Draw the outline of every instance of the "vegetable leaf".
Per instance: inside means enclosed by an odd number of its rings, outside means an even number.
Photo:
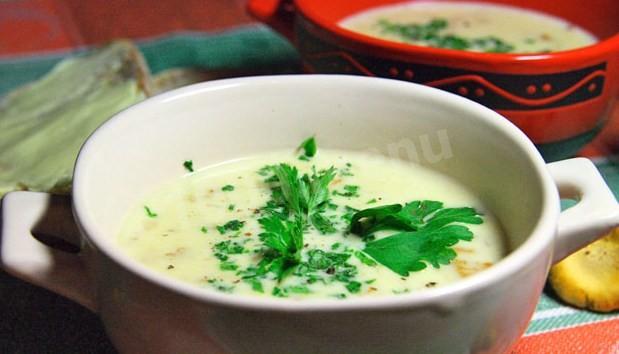
[[[333,191],[333,195],[341,196],[350,198],[353,197],[359,197],[358,190],[359,192],[359,186],[353,185],[346,185],[343,187],[344,191],[336,191],[338,190]]]
[[[144,209],[148,217],[153,218],[157,217],[158,215],[158,214],[152,211],[148,206],[144,206]]]
[[[219,225],[215,228],[219,231],[220,234],[224,234],[228,231],[238,231],[244,227],[245,221],[240,221],[235,219],[229,221],[223,225]]]
[[[193,161],[191,160],[188,160],[184,161],[183,165],[188,172],[194,172],[193,163]]]
[[[281,191],[287,207],[290,213],[297,214],[302,214],[301,205],[301,193],[303,193],[307,196],[308,191],[305,186],[301,187],[296,167],[292,167],[287,164],[279,164],[273,168],[275,174],[280,184]]]
[[[274,215],[262,218],[258,220],[264,231],[258,235],[263,244],[274,252],[274,254],[269,261],[268,269],[274,272],[280,281],[290,269],[300,263],[303,244],[303,230],[302,223],[298,220],[294,221],[284,220]]]
[[[451,247],[461,240],[470,241],[473,237],[472,231],[461,225],[448,225],[440,228],[409,232],[403,232],[378,240],[367,243],[363,251],[375,260],[400,275],[408,276],[410,272],[419,271],[426,268],[426,262],[436,268],[450,263],[457,255]]]
[[[351,223],[351,232],[361,236],[365,236],[380,230],[388,230],[415,231],[427,228],[433,229],[438,228],[451,223],[457,222],[469,224],[481,224],[483,221],[474,208],[467,207],[459,208],[443,208],[443,202],[423,200],[425,201],[415,201],[408,203],[403,206],[399,204],[395,204],[365,209],[354,214]]]
[[[437,268],[441,265],[448,264],[456,257],[456,253],[451,247],[461,240],[468,241],[472,239],[473,233],[465,226],[452,223],[473,224],[482,224],[483,220],[474,208],[467,207],[457,208],[444,208],[442,202],[425,200],[411,202],[404,205],[396,204],[381,206],[362,210],[354,214],[351,221],[350,231],[367,239],[369,235],[380,230],[397,230],[401,232],[384,238],[367,242],[364,252],[378,262],[402,276],[406,276],[411,272],[419,271],[425,268],[427,263]]]
[[[297,150],[299,150],[303,149],[304,151],[304,156],[308,158],[315,156],[315,155],[317,151],[317,147],[316,142],[314,137],[310,137],[303,141],[300,145]]]
[[[332,222],[321,213],[316,212],[310,216],[310,220],[313,226],[322,234],[328,234],[333,233],[337,231]]]
[[[329,194],[328,185],[334,178],[336,174],[336,170],[333,166],[328,169],[316,174],[315,170],[309,178],[306,174],[304,177],[304,184],[308,185],[309,189],[309,194],[306,203],[307,214],[311,214],[329,200]]]

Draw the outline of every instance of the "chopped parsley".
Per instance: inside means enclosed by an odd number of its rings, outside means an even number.
[[[208,233],[208,230],[206,226],[202,226],[200,229],[201,232],[205,234]]]
[[[233,204],[229,204],[227,208],[229,211],[233,211],[235,207],[235,205]]]
[[[229,184],[224,186],[221,189],[222,191],[227,192],[234,191],[235,187],[232,185]]]
[[[502,53],[512,52],[515,48],[511,45],[496,37],[490,36],[468,39],[444,32],[448,26],[448,21],[441,18],[435,18],[424,24],[412,23],[405,24],[399,23],[395,23],[385,19],[381,19],[377,23],[383,33],[394,35],[407,42],[419,42],[432,47],[460,50],[470,50],[483,52]]]
[[[262,167],[261,167],[256,173],[261,176],[265,177],[273,175],[272,174],[272,168],[275,166],[273,165],[266,165]]]
[[[231,261],[222,261],[220,264],[220,269],[226,271],[233,271],[238,269],[238,265],[235,263]]]
[[[289,296],[291,293],[302,294],[307,294],[311,293],[310,289],[306,286],[302,285],[297,285],[295,286],[290,286],[279,288],[281,287],[274,287],[272,293],[273,296],[280,297],[284,298]]]
[[[144,210],[145,210],[147,216],[151,218],[154,218],[158,216],[158,214],[152,211],[148,206],[144,206]]]
[[[238,231],[244,227],[245,221],[240,221],[235,219],[229,221],[223,225],[219,226],[216,226],[216,228],[219,232],[220,234],[224,234],[228,231]]]
[[[361,289],[362,284],[359,282],[355,281],[351,281],[345,286],[347,290],[351,293],[359,293]]]
[[[301,143],[297,149],[298,150],[303,150],[303,155],[298,158],[304,160],[308,160],[315,155],[317,151],[317,147],[316,142],[314,137],[313,136],[309,138],[308,138]]]
[[[213,279],[209,279],[208,282],[212,287],[218,291],[226,293],[231,293],[234,291],[235,287],[234,285],[230,285],[225,283],[222,281],[218,281]]]
[[[261,281],[257,279],[253,278],[251,279],[246,279],[245,281],[249,283],[251,286],[253,291],[261,293],[264,293],[264,289]]]
[[[360,187],[356,185],[346,185],[343,187],[343,191],[339,191],[335,190],[332,193],[333,195],[351,198],[354,197],[359,197],[359,191]]]
[[[222,241],[218,243],[213,246],[213,250],[215,257],[222,261],[226,261],[229,259],[228,255],[236,255],[245,253],[246,251],[243,245],[239,243],[229,240],[225,240],[227,241]]]
[[[193,161],[191,160],[185,160],[183,164],[184,168],[189,172],[194,172],[193,163]]]
[[[364,264],[370,266],[375,266],[378,264],[374,260],[361,251],[355,251],[354,254],[357,259]]]
[[[345,212],[346,213],[342,214],[341,219],[347,222],[347,223],[351,223],[353,218],[353,215],[359,211],[358,209],[353,208],[349,206],[344,206]]]
[[[345,165],[345,167],[339,169],[339,175],[343,177],[353,176],[355,175],[351,172],[352,164],[348,162]]]

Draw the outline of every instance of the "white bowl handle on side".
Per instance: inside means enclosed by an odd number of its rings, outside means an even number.
[[[96,307],[89,277],[80,254],[61,251],[43,244],[33,236],[33,230],[40,227],[42,232],[51,234],[65,240],[70,240],[79,244],[79,233],[73,219],[70,198],[66,196],[54,196],[46,193],[30,192],[12,192],[5,195],[2,201],[0,227],[0,263],[7,272],[26,281],[45,288],[71,299],[93,311]]]
[[[619,206],[613,194],[594,164],[586,158],[575,158],[547,164],[548,169],[558,188],[560,197],[577,200],[577,204],[568,209],[561,212],[558,225],[558,232],[553,259],[554,264],[609,232],[615,227],[619,226]]]

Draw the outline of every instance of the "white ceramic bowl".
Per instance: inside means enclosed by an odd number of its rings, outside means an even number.
[[[525,330],[543,288],[550,265],[619,224],[619,207],[594,166],[586,159],[574,159],[546,165],[527,137],[500,115],[471,101],[442,91],[405,82],[363,77],[308,75],[232,79],[194,85],[151,98],[116,115],[90,137],[80,153],[75,169],[72,202],[74,218],[80,232],[75,231],[66,204],[43,193],[17,192],[8,194],[3,200],[2,265],[8,272],[77,300],[100,315],[112,341],[122,353],[494,353],[507,351]],[[127,256],[114,241],[126,211],[162,183],[183,174],[182,162],[190,157],[198,167],[262,151],[295,147],[300,140],[315,133],[322,147],[358,150],[370,149],[413,160],[453,176],[475,191],[495,213],[504,227],[512,251],[495,266],[451,285],[393,297],[376,298],[307,300],[270,299],[224,294],[173,280],[151,270]],[[82,248],[78,255],[50,249],[31,237],[33,228],[45,228],[45,218],[60,214],[55,234],[75,235]],[[562,197],[580,198],[578,205],[560,213],[558,186]]]

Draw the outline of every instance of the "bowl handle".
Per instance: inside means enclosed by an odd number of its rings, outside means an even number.
[[[70,197],[34,192],[11,192],[4,196],[0,210],[0,264],[9,273],[26,281],[45,288],[71,299],[93,311],[96,307],[89,277],[79,252],[79,232],[72,217]]]
[[[558,262],[572,253],[603,236],[615,227],[619,226],[619,206],[612,192],[595,166],[591,161],[585,158],[575,158],[548,164],[548,169],[558,188],[560,197],[578,200],[577,204],[568,209],[561,212],[558,224],[558,233],[554,251],[553,264]]]
[[[260,21],[265,23],[284,36],[289,40],[293,42],[294,34],[294,25],[295,9],[293,0],[249,0],[247,4],[247,11],[254,17]]]

